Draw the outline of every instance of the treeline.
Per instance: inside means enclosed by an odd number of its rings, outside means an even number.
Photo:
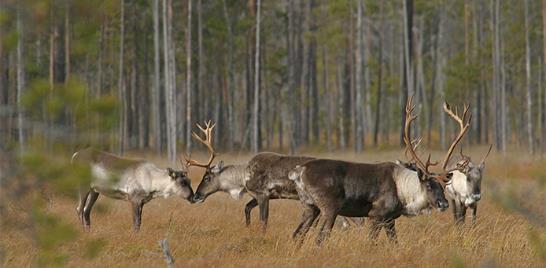
[[[449,143],[453,126],[441,111],[444,98],[453,104],[470,103],[474,119],[466,143],[494,143],[498,150],[505,150],[508,144],[525,145],[531,152],[542,149],[546,137],[544,104],[546,96],[544,73],[546,38],[546,1],[534,0],[372,0],[285,0],[281,1],[197,0],[4,0],[0,12],[0,102],[1,138],[4,146],[28,146],[33,142],[70,142],[75,146],[92,145],[123,153],[127,149],[151,149],[166,153],[172,160],[183,150],[192,149],[191,131],[195,123],[211,119],[216,122],[215,146],[231,151],[272,149],[294,152],[304,147],[361,151],[368,147],[399,146],[407,96],[414,95],[421,115],[417,131],[430,146],[444,146]]]

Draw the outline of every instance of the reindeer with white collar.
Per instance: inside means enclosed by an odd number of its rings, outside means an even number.
[[[136,232],[140,229],[143,206],[150,201],[155,198],[161,197],[166,198],[173,196],[177,196],[192,202],[193,194],[191,183],[186,171],[176,171],[170,168],[162,169],[147,161],[139,159],[133,159],[123,158],[109,153],[88,148],[75,153],[72,158],[72,162],[79,162],[83,164],[90,165],[92,178],[90,186],[84,195],[84,188],[80,188],[80,200],[77,209],[77,213],[84,228],[86,229],[90,228],[90,213],[100,193],[114,199],[129,201],[132,206],[133,224],[133,228]]]

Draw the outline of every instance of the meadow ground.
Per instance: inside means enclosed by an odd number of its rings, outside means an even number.
[[[411,218],[401,217],[396,222],[399,244],[389,243],[383,232],[376,246],[368,240],[368,224],[343,230],[338,224],[325,245],[319,248],[314,245],[316,230],[311,230],[303,247],[299,251],[289,237],[299,222],[301,211],[299,201],[277,200],[271,202],[269,228],[265,235],[259,231],[258,208],[253,211],[252,228],[245,228],[243,209],[249,198],[246,194],[242,200],[233,200],[227,194],[219,193],[209,197],[204,203],[191,205],[180,199],[154,200],[144,207],[142,229],[138,234],[131,231],[131,213],[129,203],[100,197],[92,214],[92,230],[86,233],[81,230],[75,211],[76,202],[72,199],[54,196],[48,213],[58,216],[62,222],[75,228],[74,237],[54,250],[53,254],[66,255],[66,264],[71,267],[162,267],[165,263],[158,241],[167,237],[177,267],[260,267],[269,266],[292,267],[382,267],[386,266],[409,267],[479,266],[494,267],[546,267],[546,184],[546,159],[513,152],[504,156],[493,153],[488,159],[482,189],[484,198],[479,202],[478,221],[474,226],[468,220],[464,226],[454,226],[451,210]],[[4,224],[0,235],[1,263],[3,267],[28,267],[34,264],[38,253],[37,244],[24,229]],[[351,153],[309,154],[319,157],[371,162],[405,158],[399,150],[388,152],[372,151],[357,155]],[[219,155],[227,164],[247,161],[250,155]],[[202,170],[193,167],[189,173],[195,190],[199,182]],[[474,160],[480,160],[486,148],[480,147],[469,151]],[[20,217],[16,204],[7,204],[7,216]],[[162,165],[166,165],[166,160],[152,157],[152,161]]]

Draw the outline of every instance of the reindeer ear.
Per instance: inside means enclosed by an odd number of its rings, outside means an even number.
[[[211,171],[213,173],[220,173],[224,166],[224,162],[222,161],[221,161],[213,167]]]
[[[417,171],[418,177],[420,180],[424,180],[424,175],[423,171],[419,168],[417,168]]]
[[[172,179],[176,178],[175,171],[171,168],[167,168],[167,170],[169,175]]]
[[[479,165],[478,169],[479,167],[480,171],[483,171],[485,167],[485,162],[483,162]]]
[[[451,180],[453,176],[453,172],[448,172],[450,173],[446,174],[445,181],[447,182]]]

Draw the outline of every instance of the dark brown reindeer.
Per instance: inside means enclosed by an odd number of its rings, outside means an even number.
[[[173,196],[181,197],[191,202],[193,195],[193,191],[191,187],[191,182],[187,175],[186,171],[176,171],[170,168],[162,169],[151,163],[141,159],[134,159],[124,158],[108,153],[89,148],[77,152],[72,156],[72,161],[90,166],[92,179],[89,188],[80,188],[80,200],[77,209],[77,213],[84,228],[87,229],[91,227],[90,215],[92,208],[100,194],[116,199],[129,201],[132,205],[133,227],[135,231],[139,231],[141,224],[142,210],[144,205],[153,199],[160,197],[167,198]]]
[[[205,172],[200,183],[195,192],[193,199],[195,203],[203,202],[207,197],[219,191],[229,193],[232,198],[240,199],[245,192],[253,197],[246,205],[244,210],[246,226],[250,225],[251,211],[257,206],[259,206],[260,212],[260,219],[263,231],[266,231],[269,213],[269,200],[274,199],[289,199],[298,200],[298,195],[295,184],[288,177],[288,173],[297,166],[315,158],[303,156],[290,156],[268,152],[259,153],[249,160],[248,164],[232,165],[224,165],[223,160],[211,167],[212,163],[216,156],[212,143],[212,131],[215,125],[210,122],[205,122],[205,127],[197,125],[205,137],[201,137],[195,133],[192,133],[194,138],[206,146],[210,154],[208,163],[201,163],[186,156],[186,161],[188,166],[197,166],[205,169]],[[344,218],[344,225],[349,222]],[[356,224],[359,224],[356,220],[351,220]]]
[[[289,175],[290,179],[295,181],[300,200],[304,208],[301,222],[293,234],[293,238],[300,238],[302,242],[313,222],[320,213],[323,218],[316,244],[321,244],[331,231],[337,215],[353,217],[370,217],[372,224],[370,231],[370,238],[375,239],[378,235],[380,230],[384,227],[389,238],[396,241],[395,220],[402,215],[409,216],[414,216],[429,212],[433,207],[442,211],[448,208],[448,203],[445,197],[442,183],[449,181],[452,175],[451,170],[445,170],[440,174],[432,174],[429,170],[429,166],[437,164],[431,162],[429,156],[426,164],[421,161],[415,151],[414,144],[409,137],[411,123],[417,118],[411,115],[414,109],[411,96],[406,107],[405,143],[406,149],[411,155],[417,167],[417,171],[411,170],[400,164],[388,162],[373,164],[357,163],[335,160],[319,159],[310,161],[294,169]],[[461,131],[451,147],[455,146],[460,140],[466,131]],[[452,150],[448,150],[445,159],[449,159],[452,154]]]

